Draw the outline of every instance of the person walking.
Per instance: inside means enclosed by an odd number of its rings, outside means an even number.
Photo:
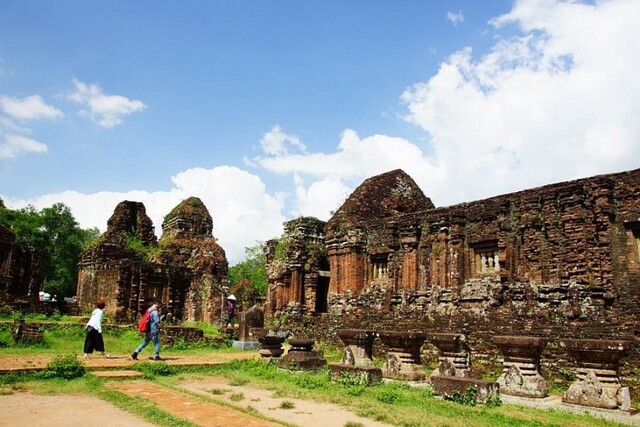
[[[131,355],[133,360],[138,360],[138,354],[152,341],[154,345],[154,355],[153,360],[159,361],[163,360],[160,356],[160,350],[159,329],[160,319],[159,310],[163,305],[161,299],[155,299],[153,305],[147,309],[149,316],[148,328],[146,328],[144,340],[135,350]]]
[[[232,294],[227,297],[226,305],[225,309],[227,314],[227,324],[228,326],[229,324],[232,329],[234,327],[235,309],[236,297]]]
[[[85,327],[87,332],[84,344],[84,358],[88,358],[90,354],[92,354],[94,350],[101,352],[103,357],[110,357],[105,352],[104,343],[102,333],[102,321],[104,317],[105,300],[99,298],[96,302],[96,307],[93,311],[91,316]]]

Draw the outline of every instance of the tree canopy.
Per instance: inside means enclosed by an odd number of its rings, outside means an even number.
[[[43,290],[52,294],[57,294],[59,298],[75,295],[78,273],[78,263],[80,254],[90,241],[99,236],[98,228],[84,229],[80,228],[68,207],[62,203],[58,203],[38,211],[32,205],[16,210],[7,209],[0,198],[0,223],[12,230],[16,237],[16,243],[26,247],[33,247],[42,251],[43,257],[42,269],[43,279]]]
[[[264,251],[264,244],[258,243],[256,246],[245,248],[246,259],[243,261],[229,268],[229,276],[230,288],[233,288],[237,283],[243,279],[249,280],[264,297],[267,292],[267,278],[266,265]]]

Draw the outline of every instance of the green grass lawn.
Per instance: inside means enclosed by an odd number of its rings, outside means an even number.
[[[26,323],[39,322],[45,323],[44,332],[44,343],[27,345],[13,343],[11,332],[13,325],[13,321],[0,322],[0,356],[5,355],[17,356],[26,355],[49,355],[82,354],[86,333],[83,322],[78,319],[69,318],[59,322],[44,321],[39,319],[28,319]],[[133,325],[129,327],[103,324],[103,337],[105,344],[105,351],[109,354],[130,354],[143,340],[143,336]],[[212,343],[201,343],[189,344],[181,342],[174,346],[162,346],[160,354],[171,355],[203,355],[210,354],[212,350],[221,351],[236,351],[225,345],[219,345]],[[152,352],[153,346],[151,342],[144,351]],[[209,328],[209,332],[217,333],[215,329]],[[184,326],[200,326],[194,323]]]
[[[299,398],[341,405],[359,415],[392,425],[405,426],[612,426],[617,424],[609,421],[557,411],[546,411],[504,404],[492,407],[482,405],[474,406],[444,400],[433,395],[430,387],[412,387],[405,383],[395,382],[366,386],[347,379],[331,381],[326,369],[313,373],[294,373],[276,368],[275,364],[260,360],[239,360],[217,366],[182,368],[170,367],[164,363],[141,362],[134,368],[142,371],[147,379],[175,389],[182,380],[216,375],[226,376],[236,385],[248,384],[270,390],[277,396],[294,399]],[[102,379],[87,375],[73,379],[47,378],[34,375],[0,375],[0,394],[8,393],[17,388],[26,388],[41,393],[83,393],[95,395],[123,408],[145,416],[157,425],[190,426],[187,421],[176,419],[151,403],[135,402],[118,392],[104,388]],[[52,355],[57,356],[81,354],[85,335],[83,324],[66,319],[66,323],[56,323],[46,326],[43,345],[14,345],[11,339],[11,322],[0,323],[0,356]],[[128,355],[141,341],[141,336],[133,326],[124,328],[106,325],[103,331],[107,353]],[[162,348],[162,355],[195,355],[223,351],[235,351],[226,346],[183,344],[179,346]],[[319,343],[316,347],[322,349],[329,362],[339,361],[342,351]],[[81,363],[70,357],[71,362]]]

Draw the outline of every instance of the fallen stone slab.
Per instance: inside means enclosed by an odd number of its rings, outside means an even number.
[[[430,381],[435,393],[446,398],[453,398],[454,392],[465,393],[471,388],[475,388],[476,398],[476,402],[482,404],[486,402],[490,397],[499,395],[499,387],[498,383],[473,378],[444,376],[431,376]]]

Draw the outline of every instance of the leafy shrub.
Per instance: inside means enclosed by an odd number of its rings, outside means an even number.
[[[285,400],[281,402],[279,406],[280,409],[293,409],[295,406],[296,405],[292,402],[287,400]]]
[[[82,377],[86,372],[84,365],[77,359],[75,355],[68,355],[66,356],[57,356],[50,362],[42,373],[42,377],[48,379],[54,378],[71,379]]]
[[[298,374],[294,377],[294,383],[300,387],[306,389],[311,390],[322,389],[328,386],[329,383],[328,376],[323,376],[315,374],[302,373]]]
[[[180,337],[176,339],[175,339],[173,343],[172,347],[179,350],[185,350],[189,347],[189,343],[183,338],[185,337]]]
[[[487,407],[497,407],[501,406],[502,402],[500,397],[498,393],[491,393],[487,398],[483,404]]]
[[[475,406],[477,402],[476,401],[476,396],[477,390],[475,386],[469,386],[464,393],[457,390],[453,391],[452,395],[447,399],[466,406]]]
[[[243,400],[245,398],[243,393],[232,393],[229,397],[230,400],[236,402]]]
[[[335,382],[336,382],[345,386],[361,386],[368,385],[369,380],[366,372],[341,372],[339,377],[335,378]]]
[[[345,386],[345,390],[349,395],[354,396],[360,396],[365,392],[366,388],[365,386],[353,385],[348,385],[350,386]]]
[[[245,378],[235,377],[237,378],[233,378],[229,381],[229,385],[234,386],[241,386],[246,385],[249,381],[249,380]]]
[[[401,399],[400,395],[396,392],[394,390],[382,389],[375,394],[375,398],[379,401],[383,403],[389,404],[393,404],[398,403]]]

